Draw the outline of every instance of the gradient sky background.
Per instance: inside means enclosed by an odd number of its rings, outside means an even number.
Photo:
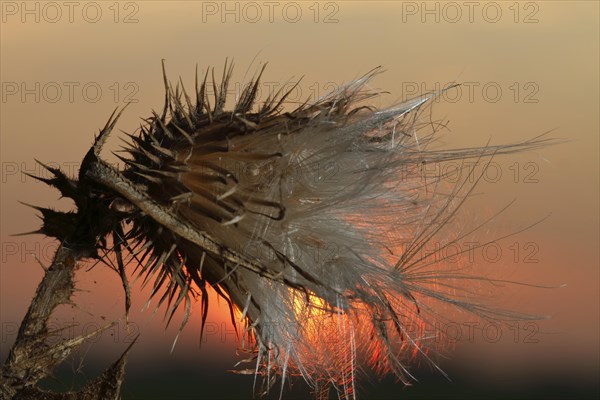
[[[51,190],[20,172],[43,173],[33,158],[58,166],[73,174],[96,134],[115,107],[135,99],[117,126],[129,133],[139,127],[139,118],[162,106],[163,90],[160,59],[165,58],[171,81],[179,77],[192,86],[195,65],[222,67],[225,57],[234,57],[237,66],[234,82],[240,82],[246,70],[253,74],[259,62],[269,61],[264,88],[304,75],[296,101],[321,94],[381,64],[387,71],[372,84],[391,93],[375,101],[379,107],[456,81],[464,83],[462,89],[449,92],[433,108],[434,117],[451,121],[443,141],[449,146],[515,142],[552,130],[554,135],[570,142],[523,155],[497,160],[502,176],[484,183],[471,206],[474,214],[494,212],[515,198],[517,202],[489,228],[487,234],[498,237],[549,216],[542,223],[502,244],[503,256],[497,263],[476,260],[505,278],[552,286],[567,285],[561,289],[498,288],[499,305],[552,317],[517,335],[505,326],[498,342],[477,331],[472,341],[462,340],[440,363],[454,381],[450,382],[424,365],[416,370],[423,381],[407,389],[389,380],[364,384],[366,398],[515,397],[592,397],[598,393],[599,345],[599,3],[595,1],[474,2],[472,10],[463,3],[371,1],[274,3],[272,21],[265,3],[157,1],[75,3],[72,15],[60,1],[58,9],[41,2],[2,2],[1,39],[1,244],[0,291],[1,355],[3,361],[43,272],[35,258],[48,265],[56,244],[39,236],[10,237],[39,227],[35,213],[17,201],[65,209],[71,206]],[[93,375],[114,360],[136,333],[142,333],[130,356],[124,398],[250,398],[252,378],[228,373],[236,361],[236,343],[224,303],[213,301],[206,340],[198,349],[199,317],[195,312],[173,353],[169,354],[179,321],[165,331],[161,311],[152,317],[153,306],[141,312],[149,291],[135,288],[132,311],[133,329],[128,333],[123,324],[88,347],[59,373],[59,388]],[[116,274],[100,266],[78,275],[80,309],[64,309],[55,317],[56,326],[75,321],[77,333],[121,316],[124,297]],[[81,365],[83,371],[74,382],[67,376]],[[120,141],[114,136],[109,144],[116,150]],[[532,249],[536,250],[531,263],[524,262]],[[515,260],[514,242],[520,250]]]

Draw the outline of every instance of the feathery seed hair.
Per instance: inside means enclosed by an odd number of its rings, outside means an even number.
[[[448,237],[448,228],[475,185],[466,179],[451,185],[442,183],[442,176],[423,183],[422,166],[472,159],[480,163],[494,155],[532,150],[552,142],[544,136],[509,145],[454,149],[437,149],[433,146],[438,125],[421,117],[434,92],[378,111],[365,102],[381,93],[368,89],[367,83],[382,70],[378,68],[317,100],[308,101],[289,112],[281,110],[292,90],[271,95],[261,105],[255,105],[263,69],[241,92],[232,110],[225,111],[226,95],[234,66],[226,61],[220,83],[209,81],[208,70],[191,97],[179,83],[174,90],[164,73],[165,103],[161,114],[154,113],[126,143],[122,171],[102,160],[99,153],[123,111],[113,113],[83,160],[78,179],[69,178],[58,169],[47,167],[55,177],[40,179],[75,201],[76,211],[65,213],[42,208],[43,225],[39,232],[58,239],[84,257],[101,258],[98,251],[114,253],[126,293],[126,311],[130,305],[130,292],[125,269],[133,265],[153,286],[152,296],[160,296],[158,307],[166,303],[169,322],[179,307],[186,308],[182,328],[189,316],[192,300],[200,300],[204,327],[208,308],[208,288],[212,287],[229,305],[233,322],[244,321],[243,341],[252,367],[239,372],[262,376],[261,394],[267,393],[277,379],[300,374],[322,399],[333,389],[340,398],[356,398],[355,375],[366,365],[381,373],[392,372],[407,384],[412,379],[406,361],[415,353],[429,359],[430,342],[425,333],[441,315],[439,310],[447,305],[489,318],[516,318],[517,314],[500,311],[469,298],[464,290],[476,278],[421,250],[436,237],[445,249],[467,234],[456,229],[454,237]]]

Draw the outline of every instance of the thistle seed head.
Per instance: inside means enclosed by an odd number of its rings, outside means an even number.
[[[447,247],[460,238],[452,226],[458,211],[475,186],[466,181],[444,186],[439,178],[423,183],[421,167],[450,161],[472,159],[478,162],[495,155],[531,150],[551,143],[551,139],[540,137],[514,144],[456,149],[435,149],[435,137],[440,125],[420,117],[435,93],[378,110],[366,102],[381,93],[367,88],[367,83],[382,70],[377,68],[324,97],[285,111],[283,107],[291,91],[274,93],[257,106],[258,86],[265,67],[244,87],[231,111],[224,108],[234,65],[226,62],[219,82],[206,76],[197,83],[191,97],[179,83],[174,89],[165,76],[165,105],[160,113],[154,111],[137,133],[130,135],[123,154],[117,154],[126,166],[120,171],[103,161],[99,154],[120,113],[111,117],[82,162],[78,181],[69,178],[57,169],[48,168],[55,177],[42,180],[73,200],[78,210],[67,214],[41,208],[45,225],[38,231],[83,248],[87,256],[95,256],[111,237],[129,302],[129,290],[124,269],[132,264],[153,286],[152,296],[160,294],[159,306],[166,302],[169,322],[178,306],[186,307],[184,326],[193,300],[201,301],[203,326],[209,309],[207,290],[212,288],[229,303],[233,324],[243,321],[244,346],[251,355],[250,371],[264,377],[261,393],[266,393],[278,377],[301,375],[322,398],[331,387],[343,398],[355,398],[355,375],[365,363],[380,373],[391,372],[407,383],[412,379],[406,364],[415,353],[427,359],[439,344],[426,334],[439,318],[439,311],[449,306],[488,318],[515,318],[515,313],[503,312],[463,296],[475,278],[457,271],[456,267],[421,252],[426,244],[435,240]],[[130,254],[124,262],[121,250]]]

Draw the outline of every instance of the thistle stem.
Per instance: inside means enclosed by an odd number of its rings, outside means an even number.
[[[53,344],[48,342],[48,338],[54,334],[48,330],[48,320],[55,309],[62,304],[70,304],[74,288],[74,278],[79,256],[61,243],[51,265],[47,270],[36,291],[35,295],[21,324],[17,337],[1,370],[0,383],[0,399],[37,399],[41,398],[64,399],[70,398],[74,395],[81,399],[118,399],[124,374],[125,354],[103,374],[90,383],[79,393],[49,393],[34,387],[40,380],[51,375],[52,371],[72,353],[82,343],[116,324],[116,321],[87,334]]]

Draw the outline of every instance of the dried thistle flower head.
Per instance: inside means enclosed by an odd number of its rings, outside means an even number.
[[[66,214],[42,208],[44,224],[40,231],[80,250],[82,257],[97,257],[97,249],[105,249],[110,238],[130,304],[125,268],[132,264],[155,286],[151,296],[160,295],[159,306],[166,302],[170,320],[175,310],[184,305],[186,322],[192,301],[201,301],[203,326],[209,304],[206,288],[212,287],[230,306],[233,321],[244,321],[244,345],[250,354],[251,367],[245,371],[263,376],[261,393],[267,393],[279,376],[302,375],[318,395],[325,398],[332,387],[341,398],[355,398],[355,375],[365,363],[380,373],[392,372],[407,384],[411,378],[406,363],[413,353],[428,358],[427,329],[436,322],[438,308],[447,305],[485,317],[514,317],[464,297],[457,282],[475,279],[422,250],[430,241],[453,232],[448,227],[475,185],[465,180],[450,186],[422,179],[421,167],[453,160],[482,160],[493,155],[530,150],[547,144],[549,139],[541,137],[515,144],[449,150],[432,148],[436,125],[419,117],[434,93],[377,111],[365,102],[380,93],[367,89],[367,83],[380,71],[379,67],[318,100],[309,101],[286,113],[281,110],[289,93],[277,93],[255,106],[260,77],[264,69],[244,88],[231,111],[225,110],[227,88],[232,75],[232,65],[226,63],[220,83],[212,77],[213,97],[208,94],[208,72],[190,97],[181,85],[174,89],[165,77],[166,98],[163,112],[153,114],[125,146],[124,169],[120,171],[103,161],[99,153],[121,114],[111,117],[82,162],[78,180],[72,180],[58,170],[49,168],[55,178],[43,180],[74,200],[78,211]],[[459,236],[444,236],[440,243],[449,247]],[[130,260],[122,260],[125,249]]]

